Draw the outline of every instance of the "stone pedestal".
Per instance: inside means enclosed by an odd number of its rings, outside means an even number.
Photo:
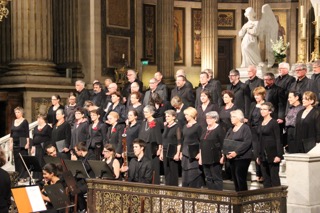
[[[320,195],[319,191],[320,187],[320,150],[319,152],[320,146],[318,146],[312,151],[316,153],[310,154],[288,154],[284,155],[286,162],[286,171],[288,186],[288,193],[287,206],[288,212],[293,213],[316,213],[320,212]]]

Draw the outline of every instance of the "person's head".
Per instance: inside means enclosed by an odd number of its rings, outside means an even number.
[[[121,93],[117,91],[112,93],[111,94],[111,102],[114,103],[119,103],[121,99]]]
[[[234,93],[232,91],[228,90],[225,90],[221,92],[222,96],[222,97],[225,104],[233,103],[234,99]]]
[[[165,118],[167,123],[169,124],[173,123],[176,119],[177,115],[176,111],[175,111],[171,109],[170,110],[166,110],[165,113]]]
[[[187,121],[188,122],[194,120],[196,120],[197,115],[197,111],[196,109],[192,107],[187,107],[189,108],[186,108],[183,112]]]
[[[264,102],[266,103],[261,104],[260,111],[261,116],[264,118],[268,116],[271,116],[271,112],[272,114],[274,110],[274,105],[273,107],[272,103],[268,102]]]
[[[314,61],[312,65],[314,74],[319,74],[320,72],[320,59],[316,60],[315,63]]]
[[[248,75],[249,79],[251,79],[255,77],[256,75],[257,70],[255,65],[250,65],[249,64],[248,68],[247,72],[248,70]]]
[[[235,110],[230,112],[231,123],[234,125],[236,125],[240,123],[244,123],[244,116],[243,112],[239,109]]]
[[[238,70],[234,69],[232,69],[229,73],[229,77],[230,83],[234,85],[238,83],[240,79],[240,72]]]
[[[90,115],[91,121],[96,122],[98,122],[100,117],[100,112],[97,110],[92,110],[91,112],[90,110]]]
[[[176,73],[175,77],[177,78],[178,76],[182,76],[186,77],[185,71],[182,69],[180,69],[176,71]]]
[[[149,81],[150,92],[151,91],[153,91],[157,88],[158,82],[156,78],[151,78]]]
[[[117,84],[115,83],[110,83],[110,85],[108,87],[108,91],[110,94],[116,92],[118,87],[117,88]]]
[[[201,72],[200,75],[200,84],[203,85],[207,85],[210,79],[208,73],[206,72]]]
[[[50,144],[46,146],[45,151],[46,149],[46,154],[49,156],[53,157],[57,157],[57,152],[55,146],[54,146],[51,144]]]
[[[76,155],[79,156],[83,157],[86,156],[86,155],[88,151],[88,149],[85,143],[86,142],[80,142],[76,144],[74,148]]]
[[[248,20],[255,20],[256,14],[253,8],[252,7],[248,7],[245,11],[244,16],[248,18]]]
[[[181,98],[178,96],[174,96],[171,100],[170,102],[173,108],[174,107],[176,109],[180,109],[180,107],[181,107],[183,103]]]
[[[180,75],[176,77],[176,85],[179,89],[180,88],[184,86],[186,82],[186,78],[184,76]]]
[[[61,97],[57,94],[53,95],[52,95],[51,99],[52,105],[58,105],[60,103],[61,99]]]
[[[212,79],[213,77],[213,70],[211,69],[205,69],[201,72],[205,72],[208,73],[209,77],[209,79]]]
[[[95,94],[100,93],[102,90],[102,84],[99,82],[95,82],[93,85],[93,90]]]
[[[113,111],[112,111],[108,114],[107,118],[110,124],[111,125],[115,124],[118,120],[119,118],[119,114],[117,112]]]
[[[279,70],[279,75],[282,76],[287,75],[290,69],[290,67],[289,63],[285,62],[281,62],[279,65],[278,72]]]
[[[311,91],[307,91],[303,93],[303,97],[302,100],[303,106],[307,108],[308,106],[312,106],[313,107],[317,105],[318,104],[317,99],[317,97],[315,93]]]
[[[104,157],[104,159],[108,159],[116,157],[115,156],[115,149],[113,145],[111,144],[106,144],[103,149],[103,152],[102,153]]]
[[[18,119],[23,117],[24,113],[24,109],[21,107],[19,106],[15,108],[14,111],[15,117]]]
[[[152,117],[155,111],[155,108],[153,106],[149,105],[145,106],[143,109],[144,117],[147,119]]]
[[[150,101],[151,105],[158,104],[159,104],[159,105],[163,103],[163,101],[159,94],[156,92],[152,93],[151,96]]]
[[[132,92],[130,95],[130,100],[132,104],[136,104],[136,103],[140,102],[141,98],[141,96],[140,92]]]
[[[137,82],[133,82],[130,87],[131,89],[131,93],[135,92],[139,92],[140,88],[139,84]]]
[[[55,164],[51,163],[46,164],[42,169],[43,171],[43,178],[47,181],[51,181],[54,177],[58,177],[58,176],[60,173],[61,172],[59,167]]]
[[[105,88],[108,88],[111,83],[113,82],[111,78],[107,78],[104,80],[104,84]]]
[[[211,95],[209,90],[205,89],[202,91],[201,91],[200,95],[200,99],[201,103],[206,103],[210,102],[211,98]]]
[[[47,115],[45,114],[40,114],[42,113],[38,114],[37,119],[38,125],[44,125],[47,121]]]
[[[154,74],[154,78],[159,82],[161,82],[163,77],[162,73],[159,71],[158,71]]]
[[[207,113],[206,114],[206,121],[208,125],[209,126],[215,125],[214,124],[219,122],[219,114],[215,111],[211,111]]]
[[[260,86],[258,87],[257,87],[253,90],[253,94],[256,101],[257,102],[259,102],[265,99],[266,93],[266,89],[264,87]]]
[[[127,71],[127,77],[128,81],[132,83],[133,82],[136,80],[137,76],[136,72],[133,70],[131,69]]]
[[[85,87],[85,82],[81,80],[77,80],[75,83],[75,88],[77,92],[81,92]]]
[[[0,168],[6,164],[6,156],[4,151],[0,146]]]
[[[129,110],[128,113],[128,121],[131,123],[137,121],[138,115],[137,111],[133,109],[134,110]]]
[[[275,82],[275,77],[273,73],[267,72],[269,73],[264,74],[263,81],[264,79],[264,85],[267,87],[271,87]]]
[[[306,76],[307,72],[307,67],[306,65],[302,63],[297,63],[299,64],[295,64],[295,72],[298,79],[302,79]]]
[[[146,145],[145,141],[142,140],[137,138],[138,139],[134,139],[133,144],[133,150],[136,157],[142,157],[144,154],[144,152]]]
[[[297,91],[292,90],[290,91],[289,92],[288,97],[288,101],[290,105],[295,106],[300,105],[302,102],[302,97],[301,93]]]
[[[80,120],[85,117],[85,112],[83,108],[77,107],[75,111],[75,118],[76,120]]]
[[[65,113],[63,109],[58,109],[56,112],[56,118],[58,121],[62,121],[64,119],[65,115]]]
[[[76,94],[74,92],[70,92],[68,98],[69,105],[75,105],[76,103]]]

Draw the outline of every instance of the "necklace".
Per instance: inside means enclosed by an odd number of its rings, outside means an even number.
[[[148,121],[146,121],[145,126],[145,131],[148,131],[150,128],[148,124]]]

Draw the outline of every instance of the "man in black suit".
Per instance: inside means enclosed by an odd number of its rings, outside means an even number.
[[[299,63],[297,64],[295,64],[295,71],[297,78],[297,80],[296,81],[292,83],[290,90],[294,90],[298,92],[299,92],[302,96],[304,92],[309,91],[316,92],[315,89],[314,81],[310,79],[306,76],[307,72],[307,67],[305,64]]]
[[[167,101],[168,97],[168,92],[166,84],[165,85],[162,81],[163,76],[161,72],[159,71],[158,71],[154,74],[154,78],[158,81],[157,86],[157,91],[160,91],[159,95],[162,94],[161,98],[165,101]]]
[[[317,95],[318,101],[320,100],[320,59],[319,59],[313,63],[313,72],[314,72],[311,77],[311,78],[314,82],[315,91]]]
[[[250,98],[250,90],[248,85],[240,81],[240,74],[238,70],[234,69],[229,72],[229,79],[231,84],[227,86],[227,90],[229,90],[233,92],[234,94],[234,99],[233,103],[244,113],[245,118],[248,118],[249,116],[250,104],[251,103]]]
[[[171,95],[171,99],[175,96],[179,96],[182,100],[183,103],[188,105],[190,106],[194,106],[195,98],[193,92],[191,88],[186,86],[186,78],[183,76],[181,75],[176,78],[176,87],[172,90]]]
[[[208,90],[211,96],[211,100],[210,101],[215,104],[218,105],[218,101],[219,97],[217,93],[217,90],[214,90],[213,86],[210,84],[209,83],[209,77],[208,73],[204,72],[201,72],[200,75],[200,84],[198,88],[196,90],[196,97],[195,106],[197,109],[197,106],[201,105],[200,96],[202,91],[204,90]]]
[[[208,73],[209,77],[209,81],[208,84],[212,86],[214,91],[216,91],[216,92],[218,96],[217,100],[217,104],[221,107],[223,104],[222,93],[221,95],[222,90],[221,88],[221,84],[219,80],[215,80],[213,74],[213,70],[211,69],[205,69],[201,72],[205,72]]]
[[[183,69],[180,69],[176,71],[176,80],[178,76],[184,76],[185,78],[185,80],[186,84],[185,82],[186,85],[185,86],[191,89],[192,91],[193,87],[192,83],[188,80],[187,79],[185,72]]]
[[[293,83],[295,82],[295,78],[294,77],[289,75],[288,73],[290,69],[290,65],[288,63],[284,62],[283,62],[279,64],[278,72],[279,70],[279,75],[275,80],[275,84],[283,89],[284,89],[286,100],[287,100],[290,88],[292,84]]]
[[[257,70],[255,65],[249,65],[248,70],[248,77],[249,79],[244,83],[247,84],[249,86],[250,92],[250,98],[251,102],[255,102],[255,99],[253,94],[252,93],[255,88],[260,86],[264,86],[264,81],[256,76]]]
[[[135,139],[133,142],[133,149],[134,153],[137,158],[133,158],[130,162],[129,164],[128,177],[128,181],[135,182],[143,183],[147,183],[151,184],[152,182],[152,171],[153,171],[152,167],[151,160],[147,158],[148,157],[144,155],[144,149],[145,151],[146,144],[143,140],[139,139]]]
[[[105,93],[102,90],[102,84],[99,82],[95,82],[93,85],[93,92],[90,98],[90,99],[96,106],[100,107],[104,106],[104,102],[106,98],[106,97]]]
[[[127,72],[127,76],[128,82],[125,84],[121,94],[122,94],[123,99],[123,103],[125,103],[129,97],[131,88],[131,84],[134,82],[137,82],[139,85],[140,92],[142,92],[143,86],[143,82],[142,82],[137,78],[137,74],[134,70],[130,69]]]
[[[150,100],[153,93],[158,93],[161,99],[164,100],[163,98],[165,98],[163,93],[164,91],[159,89],[158,84],[159,83],[156,78],[151,78],[149,81],[149,90],[147,91],[146,92],[144,96],[143,103],[144,106],[149,105]]]
[[[86,89],[85,88],[85,82],[81,80],[77,80],[75,83],[75,87],[77,92],[77,97],[76,99],[78,108],[79,107],[84,107],[84,105],[85,101],[90,100],[90,94],[88,90]]]

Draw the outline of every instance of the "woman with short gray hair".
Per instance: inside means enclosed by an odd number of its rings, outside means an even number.
[[[215,111],[211,111],[206,114],[206,120],[207,126],[206,131],[203,131],[200,142],[200,156],[199,165],[203,164],[203,169],[205,176],[206,184],[209,189],[222,190],[223,188],[222,170],[223,158],[224,158],[221,151],[225,134],[224,129],[218,124],[219,118],[219,114]]]

